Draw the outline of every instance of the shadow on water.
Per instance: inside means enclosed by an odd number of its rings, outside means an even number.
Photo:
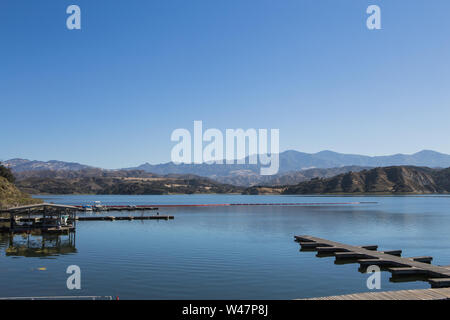
[[[26,233],[20,234],[0,233],[0,250],[4,251],[6,256],[15,257],[24,257],[41,258],[78,253],[75,244],[76,241],[75,232],[71,232],[66,234],[38,234]]]

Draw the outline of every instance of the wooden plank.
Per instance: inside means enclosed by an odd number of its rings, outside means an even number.
[[[362,248],[367,250],[376,251],[378,249],[378,245],[367,245],[365,246],[359,246]]]
[[[326,247],[317,247],[316,249],[318,253],[329,253],[344,252],[349,251],[343,248],[337,247],[328,246]]]
[[[426,274],[428,273],[427,270],[422,269],[414,267],[392,267],[388,269],[393,275],[411,275]]]
[[[400,257],[402,253],[402,250],[390,250],[388,251],[382,251],[383,254],[391,255]]]
[[[428,279],[428,281],[432,287],[433,288],[437,288],[450,287],[450,278],[430,278],[432,279]]]
[[[431,262],[433,259],[433,257],[429,256],[421,256],[419,257],[411,257],[407,259],[409,259],[420,262],[427,263],[431,263]]]
[[[302,247],[303,248],[309,248],[324,247],[327,245],[325,244],[314,242],[299,242],[299,243]]]
[[[302,242],[317,242],[314,240],[310,239],[307,237],[298,236],[294,236],[295,241]]]
[[[368,266],[372,265],[383,266],[393,266],[391,267],[398,266],[404,266],[403,264],[399,264],[399,263],[384,259],[358,259],[358,263],[362,266]]]
[[[363,253],[353,252],[337,252],[336,251],[335,256],[337,259],[356,259],[360,258],[365,259],[372,258],[372,257],[368,255]]]

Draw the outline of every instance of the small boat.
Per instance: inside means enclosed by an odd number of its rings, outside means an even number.
[[[93,207],[94,210],[97,211],[101,211],[105,210],[104,206],[102,205],[100,201],[95,201]]]
[[[84,210],[85,211],[93,211],[93,209],[91,205],[86,205],[82,207]]]

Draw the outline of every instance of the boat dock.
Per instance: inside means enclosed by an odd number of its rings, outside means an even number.
[[[14,207],[0,212],[4,216],[0,216],[0,232],[25,233],[38,231],[46,233],[65,233],[75,231],[77,221],[114,221],[151,220],[172,220],[175,216],[163,215],[144,215],[143,212],[139,215],[119,216],[108,216],[99,214],[78,216],[76,213],[84,209],[78,206],[59,205],[50,203],[42,203],[42,204]],[[106,207],[97,207],[96,211],[108,211],[119,210],[134,211],[139,210],[143,211],[152,210],[156,210],[159,208],[143,206],[136,207],[132,206],[110,206]]]
[[[134,220],[170,220],[174,219],[174,216],[166,215],[139,216],[101,216],[98,215],[94,216],[76,216],[73,220],[80,221],[102,221],[129,220],[127,221]],[[41,218],[17,218],[16,221],[38,223],[43,219]],[[9,222],[9,218],[0,218],[0,222]],[[67,221],[72,221],[72,218]]]
[[[98,207],[94,206],[89,206],[91,209],[91,211],[154,211],[159,209],[158,207],[152,206],[142,205],[144,206],[122,205],[102,205]],[[74,206],[76,207],[81,211],[87,211],[85,206]]]
[[[423,280],[428,282],[432,288],[450,288],[450,266],[438,266],[430,264],[433,258],[429,256],[413,257],[401,257],[402,250],[378,251],[378,245],[353,246],[306,235],[304,236],[295,236],[295,241],[299,242],[302,251],[317,251],[317,256],[335,256],[335,264],[359,263],[362,269],[375,265],[384,270],[391,272],[392,276],[391,280],[402,281],[410,281]]]
[[[170,220],[174,219],[174,216],[166,215],[154,215],[150,216],[77,216],[76,219],[78,221],[114,221],[116,220],[121,221],[125,220],[129,221],[136,220]]]
[[[0,218],[0,232],[20,233],[29,232],[33,230],[38,230],[45,233],[62,233],[73,232],[75,229],[75,219],[78,208],[71,206],[43,203],[41,204],[29,205],[10,208],[1,212],[5,216]]]

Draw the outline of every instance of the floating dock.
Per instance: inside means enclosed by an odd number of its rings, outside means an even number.
[[[302,250],[309,251],[318,251],[317,256],[336,256],[336,264],[353,263],[359,263],[363,269],[373,265],[379,266],[390,272],[394,278],[399,278],[405,281],[416,281],[418,276],[419,277],[430,284],[432,288],[450,288],[450,267],[446,266],[438,266],[430,264],[433,258],[429,256],[417,257],[401,257],[402,250],[384,251],[377,251],[378,245],[362,246],[353,246],[306,235],[304,236],[294,236],[295,240],[301,245]]]
[[[136,220],[170,220],[174,219],[174,216],[166,215],[154,215],[150,216],[77,216],[76,219],[78,221],[114,221],[116,220],[121,221],[125,220],[129,221]]]
[[[92,206],[92,209],[90,210],[89,211],[137,211],[154,211],[159,209],[158,207],[152,206],[136,206],[128,205],[130,206],[120,205],[116,205],[112,206],[108,205],[101,205],[103,206],[99,207]],[[79,209],[79,211],[87,211],[85,206],[73,206]]]

